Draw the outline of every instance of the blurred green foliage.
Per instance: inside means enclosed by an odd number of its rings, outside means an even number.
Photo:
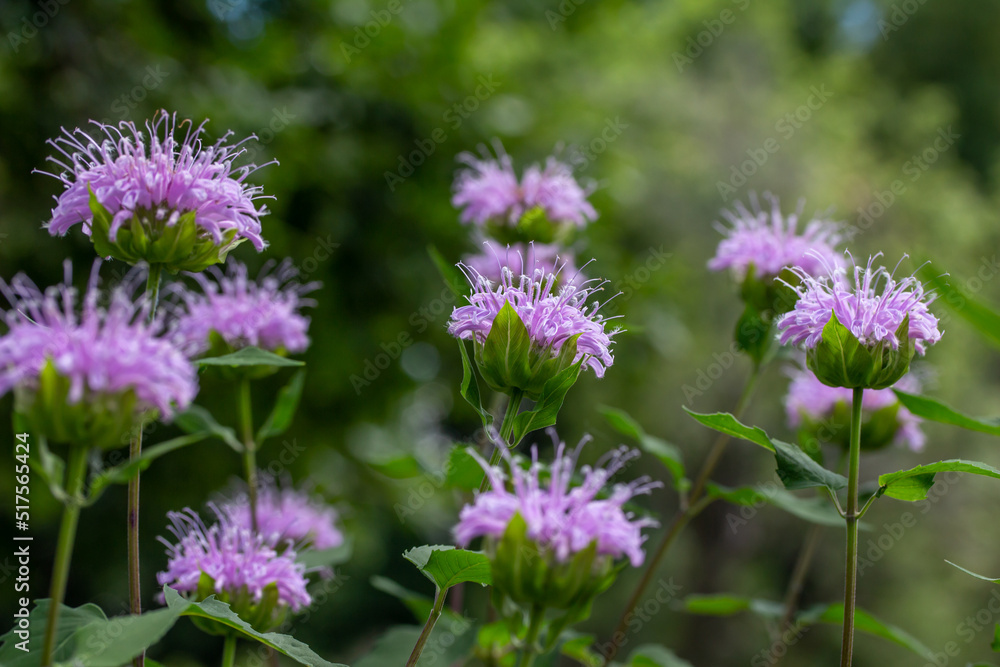
[[[210,118],[209,133],[256,134],[249,157],[258,164],[278,160],[252,177],[275,197],[264,225],[271,247],[259,258],[247,247],[236,253],[251,264],[290,255],[309,279],[320,279],[302,411],[290,432],[261,451],[261,463],[310,483],[339,505],[357,549],[321,606],[291,631],[330,660],[352,662],[388,624],[410,619],[402,605],[368,584],[379,573],[422,591],[427,583],[400,556],[411,545],[448,541],[460,498],[440,488],[446,446],[471,436],[479,418],[457,395],[462,361],[443,327],[454,300],[426,254],[429,243],[453,260],[474,246],[449,203],[455,154],[498,136],[519,165],[541,159],[556,147],[600,188],[592,198],[601,215],[578,250],[621,294],[612,304],[628,331],[618,339],[616,364],[601,382],[586,374],[568,396],[559,431],[569,441],[593,431],[602,450],[621,440],[594,409],[600,404],[627,407],[648,432],[681,445],[689,461],[699,461],[712,437],[681,412],[682,403],[701,413],[733,406],[747,371],[746,360],[732,356],[730,334],[741,307],[730,279],[704,268],[718,240],[718,210],[752,191],[771,190],[792,210],[803,197],[805,214],[827,210],[850,226],[855,257],[881,251],[908,272],[927,258],[980,298],[1000,304],[997,209],[1000,132],[1000,4],[983,0],[939,2],[872,0],[677,0],[673,2],[598,0],[324,0],[3,0],[0,11],[0,273],[26,271],[40,284],[56,283],[67,255],[82,273],[94,254],[81,232],[54,240],[41,228],[60,184],[32,170],[46,170],[47,137],[93,120],[142,122],[161,106],[193,119]],[[877,532],[861,539],[861,555],[876,560],[861,576],[859,604],[939,650],[955,641],[963,662],[988,658],[991,633],[959,625],[985,608],[991,589],[944,564],[944,557],[977,571],[996,572],[998,492],[987,480],[965,479],[914,507],[884,499],[869,516]],[[751,514],[718,503],[695,522],[657,575],[686,594],[727,592],[780,600],[807,525],[766,506]],[[224,445],[211,442],[163,458],[143,476],[144,593],[152,605],[167,510],[202,504],[240,472],[238,458]],[[124,488],[114,488],[83,515],[67,603],[97,602],[110,614],[122,612],[126,595]],[[701,618],[662,608],[632,642],[661,641],[697,665],[745,664],[772,644],[753,617]],[[999,357],[960,320],[946,317],[944,340],[927,357],[935,394],[969,414],[997,414]],[[1000,462],[995,439],[930,425],[925,452],[885,451],[865,458],[863,477],[950,456]],[[827,528],[802,598],[805,605],[840,599],[843,567],[841,531]],[[187,626],[151,655],[170,665],[214,664],[221,647]],[[770,458],[750,446],[733,445],[717,477],[729,485],[772,479]],[[824,627],[799,637],[784,664],[834,665],[839,631]],[[784,376],[770,372],[746,420],[782,432]],[[52,553],[57,510],[38,481],[32,495],[37,554]],[[632,572],[603,597],[587,627],[604,640],[638,574]],[[231,387],[205,379],[200,401],[231,424],[235,412]],[[865,637],[858,640],[858,664],[902,664],[900,648]],[[33,563],[32,596],[43,596],[50,563],[39,555]],[[917,525],[879,543],[905,511],[917,516]],[[667,475],[660,464],[647,455],[629,472]],[[5,569],[0,616],[9,619],[11,574]],[[259,413],[281,384],[258,385]],[[655,494],[654,509],[669,517],[674,499]],[[0,525],[11,526],[11,503],[2,503]],[[2,475],[0,497],[10,498],[10,475]],[[175,432],[168,427],[149,436],[155,442]]]

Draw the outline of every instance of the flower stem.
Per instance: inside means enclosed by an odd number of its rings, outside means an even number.
[[[821,534],[821,526],[814,524],[810,528],[794,567],[787,589],[784,603],[785,611],[776,631],[779,636],[794,624],[795,613],[798,609],[799,601],[805,581],[811,565]],[[776,656],[780,662],[782,656]]]
[[[406,667],[415,667],[423,649],[432,632],[433,628],[441,614],[447,593],[447,589],[443,590],[439,588],[436,593],[433,606],[427,621],[422,631],[406,664]]]
[[[139,537],[140,473],[136,472],[135,476],[128,483],[127,540],[130,613],[135,616],[141,614],[140,562]],[[162,264],[153,264],[149,266],[145,290],[145,295],[150,305],[148,319],[151,323],[154,319],[158,304],[162,270]],[[140,419],[135,435],[130,441],[129,453],[130,461],[136,461],[142,454],[143,425]],[[131,660],[133,667],[144,667],[144,651]]]
[[[532,608],[529,627],[525,639],[525,645],[518,663],[518,667],[531,667],[536,657],[535,648],[541,629],[544,618],[545,608],[536,603]]]
[[[80,509],[80,495],[84,485],[87,466],[87,448],[72,444],[69,451],[67,467],[67,498],[63,511],[57,544],[50,591],[50,603],[43,641],[41,667],[48,667],[52,664],[59,613],[64,598]]]
[[[510,443],[510,438],[512,434],[515,419],[523,397],[523,392],[517,389],[513,389],[504,414],[503,420],[501,423],[500,435],[502,446],[495,444],[490,461],[490,467],[496,467],[501,461],[503,448],[516,446],[517,443]],[[490,479],[488,474],[486,474],[480,487],[480,493],[484,493],[490,489]]]
[[[252,412],[251,388],[249,379],[245,378],[241,381],[239,395],[239,411],[244,449],[244,465],[248,488],[248,494],[252,527],[255,532],[258,528],[257,506],[258,486],[258,473],[256,461],[256,445],[254,441]]]
[[[860,441],[863,388],[854,388],[853,392],[848,479],[848,494],[846,512],[847,535],[843,635],[841,662],[841,667],[850,667],[852,663],[857,574],[858,504],[858,489],[860,458]]]
[[[233,667],[235,664],[236,651],[237,645],[237,634],[230,633],[225,636],[224,652],[222,662],[222,667]]]
[[[650,584],[662,560],[672,544],[685,525],[706,507],[707,503],[699,503],[704,492],[709,477],[719,462],[730,439],[728,435],[720,433],[704,463],[687,498],[682,497],[681,505],[657,550],[650,560],[640,581],[630,598],[611,637],[611,646],[603,664],[609,665],[617,654],[621,641],[625,638],[629,615],[637,606],[645,591]],[[738,419],[743,415],[750,401],[762,370],[761,365],[755,364],[734,409],[733,415]]]

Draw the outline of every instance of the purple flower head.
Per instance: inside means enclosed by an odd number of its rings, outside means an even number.
[[[606,284],[594,278],[579,285],[565,283],[556,291],[559,272],[565,270],[564,264],[554,273],[546,273],[536,268],[532,276],[522,275],[516,278],[507,266],[502,269],[500,283],[495,286],[473,268],[459,264],[473,288],[468,305],[454,308],[448,327],[449,333],[458,338],[484,343],[492,327],[493,320],[508,302],[526,326],[534,351],[556,357],[565,342],[577,335],[577,352],[573,362],[582,361],[582,368],[592,368],[597,377],[603,377],[606,368],[613,364],[614,359],[611,353],[612,338],[619,330],[605,331],[608,319],[599,313],[601,306],[596,300],[589,307],[586,301]]]
[[[730,227],[718,227],[725,237],[720,243],[715,256],[707,265],[714,271],[731,270],[741,282],[751,269],[755,278],[774,278],[785,269],[795,267],[811,276],[822,276],[831,267],[841,267],[841,259],[834,247],[842,240],[838,223],[814,217],[800,232],[798,228],[801,209],[787,216],[782,215],[777,198],[765,192],[764,196],[772,204],[770,213],[763,210],[755,194],[750,195],[751,209],[737,201],[734,211],[724,210],[723,215],[730,223]]]
[[[45,364],[51,363],[58,375],[69,382],[67,401],[72,405],[119,397],[126,392],[133,392],[137,400],[136,413],[154,408],[168,420],[178,410],[185,409],[197,393],[197,371],[171,338],[165,337],[162,314],[149,323],[149,301],[135,302],[131,296],[144,276],[144,269],[134,269],[107,294],[98,289],[100,260],[94,263],[86,291],[82,296],[72,285],[72,266],[68,260],[64,264],[65,278],[63,283],[42,291],[23,274],[16,275],[9,285],[0,281],[0,287],[12,307],[2,315],[9,331],[0,338],[0,396],[15,388],[36,391]]]
[[[490,280],[491,283],[500,283],[502,279],[502,271],[505,266],[516,276],[530,274],[536,269],[548,274],[557,274],[561,280],[577,285],[584,283],[586,279],[575,266],[572,254],[555,244],[532,243],[528,244],[518,243],[504,245],[492,240],[484,240],[482,252],[464,257],[463,263],[480,275]]]
[[[299,272],[288,259],[272,271],[273,263],[267,263],[256,280],[249,280],[247,266],[231,261],[225,275],[217,267],[210,267],[211,279],[203,274],[191,274],[201,287],[201,292],[184,289],[179,291],[182,307],[176,323],[178,334],[196,354],[203,352],[210,347],[210,336],[214,331],[231,349],[254,346],[270,351],[303,352],[309,345],[308,328],[311,320],[300,312],[303,307],[314,306],[315,302],[302,296],[320,287],[318,281],[300,285],[295,279]]]
[[[333,508],[303,491],[292,488],[282,488],[271,476],[261,475],[257,501],[257,519],[258,531],[264,538],[266,544],[279,549],[290,544],[299,549],[308,547],[321,550],[337,547],[344,543],[344,538],[337,526],[337,513]],[[229,501],[222,503],[220,509],[233,523],[245,527],[252,526],[248,496],[244,492]]]
[[[78,128],[72,131],[63,128],[62,135],[48,142],[62,155],[48,158],[61,169],[58,174],[45,173],[59,179],[66,189],[58,196],[47,228],[52,235],[64,236],[74,225],[81,224],[86,234],[91,235],[93,216],[89,203],[91,191],[112,216],[110,238],[115,239],[118,231],[134,216],[173,227],[185,213],[193,213],[198,228],[218,245],[235,240],[249,240],[259,252],[267,245],[261,235],[260,217],[266,214],[266,208],[256,204],[263,197],[261,187],[247,184],[246,179],[256,166],[234,167],[234,160],[244,152],[243,142],[226,143],[233,132],[228,132],[212,146],[202,144],[206,121],[196,127],[188,120],[178,123],[176,114],[159,111],[143,133],[133,122],[123,121],[117,127],[91,120],[97,131],[97,138]]]
[[[570,486],[580,448],[590,440],[589,436],[584,438],[574,452],[567,452],[565,443],[557,442],[555,461],[548,467],[549,479],[544,482],[543,467],[538,460],[537,447],[532,447],[532,461],[529,469],[523,469],[506,454],[512,489],[505,486],[507,477],[500,467],[493,468],[477,456],[492,484],[491,490],[477,495],[473,503],[464,507],[453,531],[458,544],[463,547],[479,537],[501,538],[513,516],[519,513],[527,525],[527,536],[544,549],[549,549],[557,561],[565,562],[595,541],[598,554],[615,558],[628,557],[633,566],[640,567],[644,560],[642,528],[658,526],[655,520],[648,518],[637,519],[622,507],[633,497],[647,493],[663,484],[643,477],[628,484],[616,484],[606,498],[598,498],[611,476],[639,453],[624,446],[610,453],[594,467],[584,466],[578,471],[584,481],[577,487]]]
[[[853,400],[852,389],[824,385],[811,370],[796,368],[789,373],[791,380],[785,400],[786,415],[790,426],[796,428],[802,425],[804,418],[819,423],[830,419],[839,405],[848,410]],[[908,446],[912,451],[921,451],[927,439],[920,427],[921,420],[901,405],[891,388],[879,389],[868,389],[863,392],[862,411],[868,415],[888,407],[899,405],[896,415],[898,426],[894,439],[895,444]],[[920,393],[921,381],[911,372],[901,378],[892,388],[912,393]]]
[[[485,146],[479,146],[483,157],[467,152],[459,154],[457,160],[467,166],[456,175],[452,205],[462,210],[460,221],[484,226],[491,221],[515,226],[526,212],[536,207],[541,208],[549,220],[556,223],[569,223],[582,228],[599,216],[587,199],[594,186],[582,187],[574,177],[570,166],[550,156],[543,169],[539,164],[528,167],[519,181],[510,158],[498,140],[494,145],[496,159]]]
[[[800,268],[792,269],[802,282],[796,289],[800,297],[792,311],[782,316],[777,325],[781,333],[780,342],[813,348],[821,341],[824,326],[831,320],[831,314],[865,346],[871,348],[881,345],[896,351],[900,344],[895,332],[908,316],[908,336],[918,354],[924,355],[926,348],[941,339],[937,318],[929,312],[928,305],[937,295],[925,293],[923,285],[917,278],[910,276],[897,281],[885,267],[873,267],[873,263],[880,253],[869,258],[866,268],[854,265],[853,285],[847,278],[845,269],[827,265],[830,276],[815,278]]]
[[[172,524],[168,529],[178,541],[174,544],[161,537],[157,538],[167,547],[168,562],[166,570],[156,574],[159,585],[168,585],[181,592],[197,594],[203,573],[212,578],[214,588],[212,592],[229,599],[239,599],[247,594],[256,603],[261,602],[265,588],[272,584],[276,585],[278,593],[278,606],[285,606],[295,612],[311,604],[304,564],[296,563],[296,552],[290,548],[278,554],[262,535],[253,533],[251,529],[233,521],[223,512],[213,506],[218,522],[207,527],[197,513],[190,509],[179,512],[169,512],[167,516]]]

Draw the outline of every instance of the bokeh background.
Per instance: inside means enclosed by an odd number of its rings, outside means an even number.
[[[259,455],[336,502],[355,548],[327,602],[293,632],[330,660],[352,663],[387,626],[412,620],[400,602],[372,588],[369,578],[380,574],[427,593],[427,583],[399,554],[411,545],[448,541],[460,498],[436,485],[449,444],[470,438],[478,421],[457,394],[461,359],[444,326],[453,302],[427,253],[431,243],[452,261],[474,246],[449,203],[456,154],[498,136],[521,167],[560,148],[582,177],[600,184],[592,199],[601,216],[580,242],[580,255],[624,293],[616,304],[628,332],[618,338],[616,363],[603,381],[585,373],[561,412],[560,435],[574,443],[585,431],[595,434],[594,455],[621,442],[597,411],[599,405],[626,407],[650,432],[681,446],[691,468],[700,463],[713,437],[680,410],[731,410],[749,367],[730,355],[731,330],[741,307],[729,276],[709,273],[720,209],[754,192],[772,191],[790,211],[802,198],[805,215],[824,211],[856,228],[850,247],[857,257],[880,251],[909,271],[926,258],[986,302],[1000,303],[997,256],[1000,125],[1000,4],[988,1],[858,0],[647,0],[402,0],[394,14],[380,0],[178,0],[170,3],[117,0],[2,0],[0,18],[0,273],[28,272],[40,285],[58,282],[64,257],[74,258],[80,279],[94,254],[82,233],[51,239],[42,228],[60,184],[32,170],[45,169],[48,137],[91,120],[143,122],[161,107],[195,119],[211,118],[210,135],[256,133],[249,156],[257,164],[278,160],[252,177],[275,197],[264,225],[271,246],[262,256],[242,247],[238,257],[256,267],[269,258],[291,257],[307,278],[319,280],[303,406],[284,443],[272,442]],[[858,603],[940,651],[951,641],[961,650],[947,665],[988,660],[995,619],[987,607],[993,588],[946,565],[944,559],[1000,576],[997,482],[968,477],[937,489],[937,501],[919,508],[884,498],[869,516],[875,540],[907,510],[918,518],[862,576]],[[727,517],[738,510],[719,503],[693,522],[656,575],[682,586],[682,595],[727,591],[779,601],[809,525],[767,506],[734,530]],[[155,571],[164,564],[165,511],[200,506],[239,473],[239,461],[222,443],[205,443],[162,459],[143,476],[144,593],[152,605]],[[117,614],[126,600],[124,487],[115,487],[83,514],[67,603],[95,602]],[[998,414],[1000,354],[940,305],[947,333],[927,357],[932,394],[972,414]],[[696,665],[744,665],[772,643],[762,622],[749,614],[720,619],[690,616],[664,607],[633,640],[663,642]],[[862,477],[944,458],[965,457],[1000,464],[1000,441],[958,430],[929,425],[926,451],[889,450],[864,459]],[[843,531],[824,528],[802,604],[840,600],[842,593]],[[34,591],[44,596],[58,512],[40,480],[33,486]],[[222,645],[182,622],[152,655],[169,665],[215,664]],[[732,485],[774,479],[772,459],[750,444],[734,443],[715,477]],[[788,380],[771,368],[746,418],[790,439],[781,403]],[[782,661],[788,665],[837,665],[839,629],[825,626],[805,632]],[[601,600],[586,628],[605,640],[638,574],[630,570]],[[917,657],[885,641],[860,637],[857,665],[923,665]],[[12,459],[0,457],[0,536],[12,525]],[[231,387],[205,381],[201,400],[223,420],[232,420]],[[649,504],[667,520],[676,508],[673,494],[660,491]],[[665,477],[661,464],[646,456],[627,473]],[[2,618],[12,610],[12,571],[3,569]],[[256,389],[262,411],[281,377]],[[391,358],[386,368],[364,374],[383,352]],[[958,625],[978,614],[979,631],[965,632]],[[906,188],[890,201],[886,193],[898,179]],[[769,138],[780,148],[759,159]]]

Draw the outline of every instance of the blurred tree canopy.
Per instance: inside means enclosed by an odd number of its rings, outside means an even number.
[[[978,296],[1000,304],[996,259],[1000,86],[1000,4],[985,1],[867,0],[643,0],[286,0],[3,0],[0,12],[0,265],[4,279],[25,270],[41,285],[57,282],[66,256],[82,271],[94,254],[81,232],[53,240],[42,228],[60,183],[46,176],[49,137],[92,120],[145,122],[160,107],[208,124],[210,134],[252,135],[247,160],[267,165],[250,178],[274,197],[263,225],[271,247],[259,258],[247,247],[236,254],[252,264],[289,255],[307,278],[323,281],[313,317],[304,408],[284,444],[271,443],[260,458],[315,486],[341,508],[357,549],[329,601],[293,632],[329,659],[352,661],[386,625],[409,619],[397,601],[369,587],[370,576],[383,573],[417,589],[423,582],[398,556],[408,545],[448,540],[458,500],[435,484],[447,444],[470,437],[477,418],[456,396],[462,365],[444,326],[454,301],[427,255],[430,244],[454,261],[475,246],[449,202],[456,154],[498,137],[520,166],[558,150],[599,187],[592,200],[602,215],[579,244],[579,253],[622,294],[613,304],[628,332],[619,338],[616,363],[602,382],[588,376],[570,393],[559,431],[570,442],[589,430],[605,448],[619,443],[594,408],[598,404],[626,407],[648,430],[681,445],[691,460],[699,460],[711,436],[684,417],[682,403],[702,411],[731,408],[747,368],[729,349],[739,305],[727,276],[708,273],[719,209],[753,192],[773,191],[790,211],[802,197],[806,216],[822,210],[847,223],[856,258],[883,250],[889,265],[908,252],[907,273],[927,258],[961,282],[979,274]],[[936,647],[955,639],[954,625],[981,607],[990,591],[944,565],[945,557],[976,570],[994,571],[996,492],[971,479],[946,495],[863,582],[860,602]],[[767,509],[740,531],[731,531],[721,504],[698,520],[660,572],[691,593],[727,590],[779,600],[806,526]],[[166,510],[200,506],[240,471],[236,456],[215,442],[166,457],[143,478],[144,590],[151,605],[155,571],[166,561],[154,535],[164,533]],[[124,489],[115,489],[83,515],[74,568],[68,603],[93,600],[117,614],[126,595]],[[949,319],[944,340],[928,357],[937,395],[971,413],[997,413],[998,359],[959,319]],[[697,664],[741,664],[769,643],[752,617],[708,620],[665,611],[642,632]],[[803,602],[838,600],[842,553],[838,531],[828,531]],[[996,462],[995,442],[929,426],[928,457],[966,456]],[[219,647],[188,627],[156,657],[171,665],[212,663]],[[765,379],[751,418],[780,432],[785,379],[778,371]],[[832,665],[837,632],[817,629],[804,636],[787,664]],[[746,484],[771,474],[766,459],[734,445],[719,476]],[[618,616],[635,574],[623,576],[589,624],[600,636]],[[39,490],[35,509],[41,547],[55,541],[55,508]],[[859,664],[899,663],[899,648],[863,638]],[[894,450],[872,458],[866,477],[925,458]],[[201,400],[220,416],[232,415],[232,397],[206,379]],[[986,632],[962,648],[964,661],[989,655]],[[871,520],[891,522],[905,509],[889,502]],[[40,587],[49,563],[35,561],[35,585]],[[664,493],[654,503],[667,516],[674,502]],[[658,463],[642,459],[644,473],[663,475]],[[720,380],[707,378],[712,363],[724,368]]]

